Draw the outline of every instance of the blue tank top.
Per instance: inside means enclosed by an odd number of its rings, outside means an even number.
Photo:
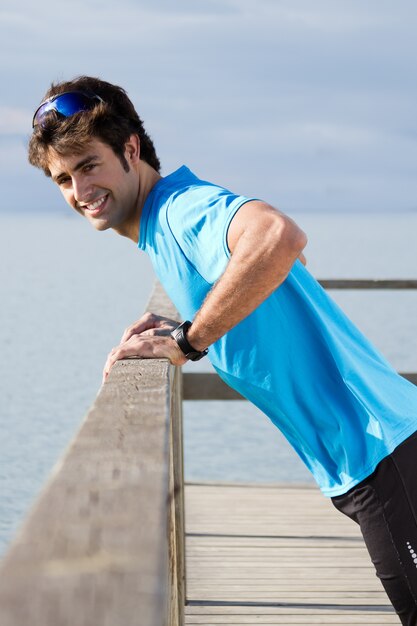
[[[263,411],[282,432],[311,471],[324,494],[330,496],[343,494],[373,472],[377,464],[407,437],[417,430],[417,388],[400,376],[348,318],[298,259],[285,281],[251,314],[209,348],[209,358],[221,378]],[[159,180],[146,199],[141,218],[138,246],[150,256],[156,274],[183,318],[192,320],[207,294],[222,274],[230,258],[227,242],[227,230],[234,215],[249,198],[236,195],[221,187],[199,179],[184,166],[172,174]]]

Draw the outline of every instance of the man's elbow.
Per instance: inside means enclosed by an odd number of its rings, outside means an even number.
[[[295,250],[297,253],[297,257],[300,255],[306,246],[308,242],[308,239],[306,233],[301,229],[297,226],[297,232],[295,236],[294,247],[295,245]]]
[[[285,217],[282,222],[281,231],[281,242],[285,242],[288,254],[295,259],[299,257],[306,246],[308,241],[306,233],[289,217]]]

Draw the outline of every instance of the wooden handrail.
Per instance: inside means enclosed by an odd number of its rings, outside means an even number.
[[[233,389],[228,386],[216,373],[208,372],[204,372],[190,373],[188,372],[183,374],[183,399],[191,401],[202,400],[216,400],[220,401],[239,400],[246,400],[243,396]],[[417,386],[417,372],[412,373],[401,373],[399,374]]]
[[[0,626],[67,626],[71,624],[79,626],[182,626],[185,596],[182,443],[181,420],[181,371],[166,360],[128,360],[116,364],[67,452],[55,468],[50,479],[0,566]],[[157,290],[148,307],[173,316],[172,307]]]
[[[417,280],[413,279],[318,279],[318,282],[326,289],[343,289],[388,290],[412,290],[417,289]]]

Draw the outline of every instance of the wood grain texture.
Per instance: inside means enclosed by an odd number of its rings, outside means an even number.
[[[398,620],[374,571],[357,526],[335,510],[330,501],[314,487],[287,485],[252,485],[190,484],[186,487],[186,534],[187,590],[186,624],[212,626],[219,624],[251,625],[258,624],[345,624],[399,624]]]
[[[182,386],[181,382],[182,376],[180,368],[173,368],[174,380],[172,384],[173,392],[171,396],[170,459],[170,532],[169,544],[170,548],[171,608],[169,626],[182,626],[184,622],[184,609],[186,593],[185,554],[185,525],[184,492],[183,440],[182,423]]]

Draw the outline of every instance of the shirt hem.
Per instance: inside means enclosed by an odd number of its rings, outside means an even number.
[[[364,480],[370,477],[370,476],[376,469],[379,463],[393,453],[396,448],[417,431],[417,423],[401,432],[401,433],[391,444],[387,449],[386,452],[378,456],[369,467],[361,473],[359,477],[352,480],[346,484],[336,488],[320,488],[324,496],[329,497],[334,497],[343,495],[356,486]]]

